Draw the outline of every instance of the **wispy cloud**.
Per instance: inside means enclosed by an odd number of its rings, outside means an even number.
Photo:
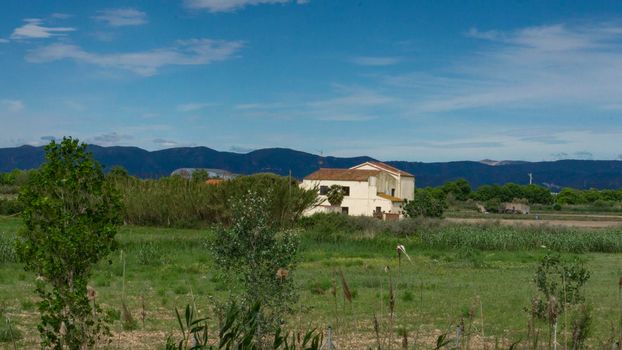
[[[116,53],[99,53],[89,52],[76,45],[60,43],[53,44],[29,51],[26,57],[27,61],[34,63],[50,62],[67,59],[90,64],[106,68],[112,68],[128,70],[143,76],[153,76],[163,67],[171,65],[204,65],[230,59],[243,47],[243,43],[239,41],[224,41],[208,39],[179,40],[175,46],[147,51]]]
[[[254,149],[249,147],[241,146],[234,146],[236,145],[232,146],[228,149],[232,152],[239,153],[248,153],[253,151]]]
[[[247,116],[269,118],[276,120],[289,119],[334,121],[345,122],[358,122],[371,120],[380,117],[383,111],[391,110],[392,104],[397,100],[390,96],[365,88],[353,86],[334,85],[328,96],[308,101],[268,102],[240,104],[233,107],[237,111]]]
[[[62,20],[71,18],[72,16],[71,14],[63,13],[52,13],[49,18]]]
[[[116,132],[112,132],[103,134],[93,137],[90,143],[92,143],[103,146],[108,146],[119,145],[124,141],[133,139],[133,137],[129,135],[120,134]]]
[[[0,38],[0,44],[5,43],[9,43],[10,41],[8,39]]]
[[[185,0],[184,3],[187,8],[196,9],[205,9],[211,12],[229,12],[241,9],[245,7],[264,4],[284,4],[288,3],[305,4],[309,2],[308,0]]]
[[[181,104],[177,106],[177,110],[181,112],[190,112],[199,110],[203,109],[207,107],[214,106],[214,104],[212,103],[188,103],[184,104]]]
[[[622,92],[622,49],[622,25],[609,23],[596,24],[570,25],[559,24],[524,28],[508,32],[494,30],[486,31],[471,29],[466,35],[482,42],[485,46],[476,54],[465,57],[435,74],[412,73],[386,77],[385,83],[403,88],[403,92],[413,95],[412,113],[434,113],[492,107],[510,109],[521,109],[555,105],[575,106],[579,104],[596,109],[611,109],[619,104],[619,97]],[[485,45],[487,41],[495,45]]]
[[[41,19],[34,18],[30,19],[24,19],[25,24],[20,27],[16,28],[11,35],[11,39],[19,40],[20,39],[41,39],[64,35],[69,32],[75,31],[75,28],[69,27],[47,27],[43,25],[43,21]]]
[[[131,8],[118,8],[116,9],[108,9],[99,11],[97,16],[93,17],[95,20],[105,22],[109,25],[114,27],[142,25],[147,23],[147,13]]]
[[[360,56],[354,57],[350,61],[358,65],[367,66],[386,66],[398,64],[402,60],[400,57],[380,56]]]
[[[25,107],[24,103],[20,100],[10,99],[4,99],[0,100],[0,105],[2,105],[7,111],[12,112],[18,112],[22,111]]]
[[[182,143],[172,140],[160,138],[152,139],[152,143],[156,145],[157,148],[162,148],[183,147],[191,147],[195,145],[192,143]]]

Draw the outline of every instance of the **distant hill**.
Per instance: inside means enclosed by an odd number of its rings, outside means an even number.
[[[365,156],[348,158],[326,157],[284,148],[273,148],[257,150],[244,154],[218,151],[205,147],[194,147],[174,148],[151,152],[135,147],[104,147],[93,145],[88,147],[107,170],[116,165],[126,168],[130,174],[145,178],[154,178],[168,175],[177,168],[212,168],[221,169],[240,174],[249,174],[261,172],[271,172],[287,176],[290,170],[294,177],[301,178],[320,167],[332,167],[337,168],[348,167],[373,159]],[[500,161],[466,161],[430,163],[398,161],[387,161],[387,163],[416,175],[417,187],[436,186],[448,181],[464,177],[474,187],[486,184],[500,184],[511,182],[522,184],[528,183],[528,172],[533,174],[534,183],[548,186],[552,188],[566,187],[583,188],[622,188],[622,161],[566,160],[547,162]],[[10,171],[15,168],[24,169],[36,168],[44,161],[44,147],[21,146],[13,148],[0,148],[0,172]]]

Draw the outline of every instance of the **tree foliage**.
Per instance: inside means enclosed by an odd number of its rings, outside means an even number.
[[[343,187],[335,184],[330,186],[327,193],[327,199],[329,203],[333,206],[341,206],[342,203],[345,195]]]
[[[583,287],[590,277],[590,273],[581,262],[575,259],[571,261],[563,260],[559,254],[547,254],[541,261],[537,269],[534,280],[541,295],[534,300],[534,306],[537,316],[552,323],[556,322],[559,315],[564,312],[569,305],[577,305],[585,300]],[[551,303],[555,303],[556,312],[551,313]]]
[[[511,202],[515,199],[526,199],[531,204],[549,204],[553,203],[553,197],[548,189],[544,187],[536,185],[520,185],[512,183],[508,183],[503,185],[486,185],[480,186],[477,190],[473,192],[471,197],[475,200],[485,202],[494,199],[498,200],[501,202]]]
[[[22,215],[24,224],[17,245],[17,252],[26,269],[37,274],[40,278],[35,291],[41,299],[39,306],[41,320],[38,327],[44,348],[63,349],[82,349],[92,347],[106,331],[106,327],[97,314],[100,309],[96,304],[92,292],[90,298],[87,294],[87,283],[95,264],[110,253],[116,246],[115,236],[120,219],[121,206],[119,196],[104,176],[101,167],[86,150],[86,145],[73,138],[64,138],[61,143],[51,142],[46,148],[46,162],[31,177],[20,193],[19,199],[24,208]]]
[[[413,200],[408,202],[404,206],[405,215],[412,218],[417,217],[442,217],[445,207],[445,201],[435,196],[433,190],[425,189],[417,190]]]
[[[461,178],[454,181],[446,182],[441,188],[443,192],[447,195],[452,193],[456,200],[465,201],[468,199],[471,193],[471,187],[467,180]]]
[[[216,264],[224,273],[231,286],[230,290],[240,290],[240,296],[247,306],[258,302],[264,306],[264,311],[267,319],[278,323],[281,319],[290,309],[296,298],[293,281],[290,275],[296,264],[296,258],[299,247],[299,239],[295,232],[287,230],[281,230],[271,224],[270,210],[268,197],[249,190],[244,197],[235,198],[232,204],[233,222],[230,227],[220,229],[211,245],[211,251]]]

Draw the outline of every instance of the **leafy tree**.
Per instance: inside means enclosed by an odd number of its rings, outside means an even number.
[[[537,269],[534,279],[540,295],[533,300],[532,307],[536,316],[543,320],[548,321],[551,328],[551,333],[557,333],[557,323],[560,315],[567,310],[569,306],[579,304],[585,300],[583,287],[590,277],[590,273],[578,259],[570,261],[562,259],[559,254],[547,254],[541,261]],[[550,338],[549,344],[553,343]]]
[[[329,187],[327,194],[327,199],[329,203],[333,206],[341,206],[342,203],[344,198],[344,191],[342,186],[336,184]]]
[[[280,230],[271,224],[268,198],[250,190],[245,196],[235,199],[232,204],[233,216],[233,223],[230,227],[219,230],[210,247],[216,264],[221,270],[229,283],[231,291],[238,290],[242,291],[239,296],[247,306],[259,303],[264,307],[264,315],[269,324],[276,325],[281,321],[285,314],[291,311],[291,307],[296,300],[294,285],[290,272],[295,268],[297,255],[299,247],[299,239],[295,232],[286,230]]]
[[[448,182],[444,184],[441,188],[443,192],[447,195],[448,194],[452,194],[456,200],[462,201],[466,201],[469,197],[471,193],[471,187],[468,181],[462,178],[454,181]]]
[[[404,210],[407,216],[412,218],[420,216],[427,217],[442,217],[445,207],[444,201],[439,199],[433,195],[433,192],[429,190],[417,190],[413,200],[408,202],[404,206]]]
[[[556,196],[556,201],[561,204],[567,204],[571,205],[582,204],[587,204],[587,200],[583,195],[582,191],[570,188],[565,188]]]
[[[38,327],[42,340],[42,347],[54,349],[81,349],[90,348],[109,333],[106,324],[98,315],[101,310],[95,302],[94,292],[87,292],[87,283],[95,264],[110,253],[116,246],[115,236],[120,219],[120,199],[110,183],[106,181],[101,167],[86,150],[86,145],[73,138],[64,138],[61,143],[51,142],[46,148],[46,161],[24,187],[19,197],[24,209],[22,213],[24,228],[20,230],[17,251],[21,261],[25,262],[25,269],[36,273],[39,277],[35,291],[41,299],[38,307],[41,314],[41,320]]]

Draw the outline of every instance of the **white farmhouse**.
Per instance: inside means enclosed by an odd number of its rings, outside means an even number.
[[[319,212],[330,212],[339,211],[345,214],[365,216],[374,216],[388,218],[395,218],[402,215],[402,207],[405,201],[414,199],[415,183],[415,177],[411,174],[381,162],[370,161],[348,169],[322,168],[304,178],[301,187],[308,189],[318,188],[320,196],[324,200],[321,205],[311,209],[305,214],[309,215]],[[340,208],[331,206],[326,199],[326,194],[331,185],[339,185],[343,187],[345,195]]]

